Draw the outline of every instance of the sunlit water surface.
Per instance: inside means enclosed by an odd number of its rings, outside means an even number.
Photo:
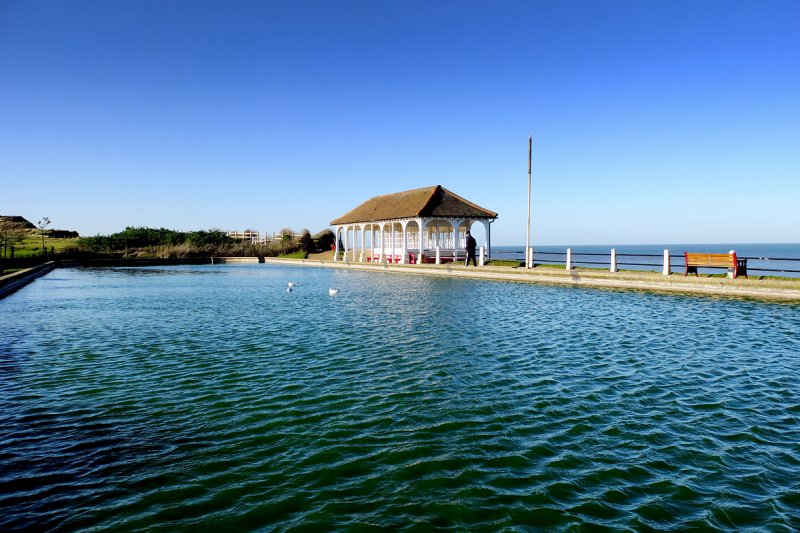
[[[221,530],[226,529],[523,529],[527,526],[563,530],[579,525],[638,530],[693,528],[790,531],[800,529],[800,307],[768,303],[306,268],[253,265],[115,269],[60,269],[0,302],[0,530],[31,529]],[[301,283],[290,294],[285,291],[289,280]]]

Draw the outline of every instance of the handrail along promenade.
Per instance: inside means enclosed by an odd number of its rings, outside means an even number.
[[[579,252],[568,249],[564,252],[542,251],[534,251],[535,263],[548,264],[567,265],[566,256],[570,252],[572,265],[585,265],[602,266],[610,268],[614,264],[618,267],[634,266],[647,267],[654,271],[661,270],[664,266],[664,262],[646,262],[622,260],[618,258],[669,258],[669,272],[684,267],[684,255],[637,253],[617,253]],[[800,258],[771,257],[757,256],[737,256],[742,260],[762,262],[784,262],[797,265],[799,269],[773,268],[748,265],[746,269],[750,272],[763,272],[793,274],[800,274]],[[501,251],[492,253],[497,258],[509,258],[524,261],[524,251]],[[589,257],[591,260],[576,260],[575,257]],[[605,257],[610,259],[605,261],[593,260],[600,257]],[[611,259],[612,255],[616,258],[615,263]],[[559,259],[551,258],[558,255]]]

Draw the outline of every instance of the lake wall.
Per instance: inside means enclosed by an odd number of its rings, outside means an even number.
[[[55,263],[51,261],[29,269],[21,270],[5,276],[0,276],[0,298],[4,298],[23,287],[37,278],[50,272],[56,267]]]

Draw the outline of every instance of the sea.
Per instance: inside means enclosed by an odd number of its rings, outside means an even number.
[[[0,531],[798,531],[800,520],[800,304],[663,294],[265,264],[116,268],[60,268],[0,301]],[[741,249],[746,254],[788,255],[792,249]]]
[[[669,250],[672,273],[683,273],[685,269],[684,252],[717,253],[727,253],[732,250],[736,252],[738,258],[747,260],[747,268],[749,277],[775,276],[780,277],[800,277],[800,244],[785,243],[781,244],[718,244],[675,244],[615,245],[539,246],[534,244],[534,261],[538,264],[565,264],[567,247],[571,249],[574,267],[608,268],[610,264],[610,255],[612,248],[616,251],[618,268],[630,270],[653,270],[661,272],[663,265],[663,255],[665,250]],[[492,252],[493,259],[517,259],[524,262],[524,244],[517,246],[494,246]],[[701,273],[720,273],[720,269],[700,269]]]

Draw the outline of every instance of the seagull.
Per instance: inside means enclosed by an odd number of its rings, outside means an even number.
[[[288,282],[288,288],[290,288],[290,289],[296,286],[299,283],[293,282]]]
[[[337,294],[339,291],[339,289],[329,288],[328,294],[330,295],[328,296],[333,296]]]

